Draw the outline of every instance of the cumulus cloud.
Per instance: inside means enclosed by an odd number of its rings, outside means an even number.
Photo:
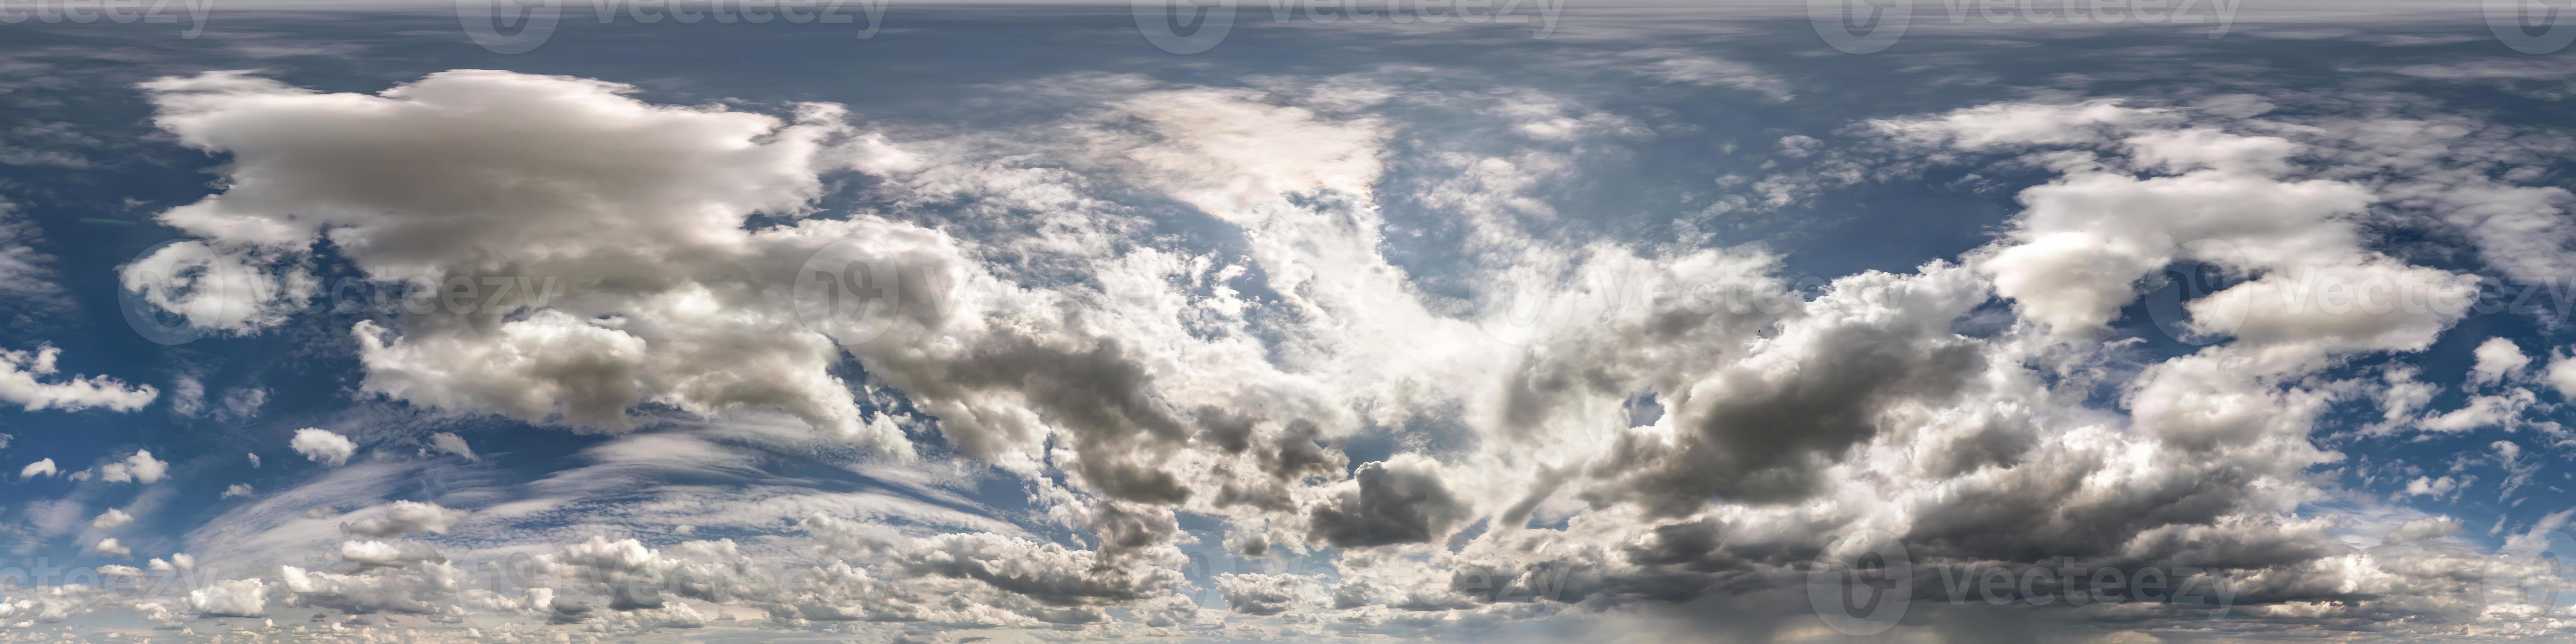
[[[99,475],[102,480],[110,482],[136,482],[145,484],[156,483],[166,475],[169,466],[168,462],[155,459],[147,449],[129,456],[125,459],[100,466]]]
[[[339,559],[365,567],[403,567],[426,562],[445,562],[444,557],[425,544],[406,542],[366,541],[344,541],[336,552]]]
[[[1360,547],[1407,543],[1422,543],[1445,537],[1447,533],[1469,518],[1472,508],[1446,488],[1435,463],[1408,455],[1390,461],[1365,464],[1336,491],[1332,502],[1315,506],[1310,510],[1311,531],[1320,542],[1347,547]]]
[[[109,556],[130,557],[131,549],[121,545],[116,538],[104,538],[92,544],[88,551],[94,554]]]
[[[340,529],[346,533],[380,538],[397,537],[417,532],[443,534],[471,513],[465,511],[445,508],[433,503],[397,501],[360,513],[370,515],[357,521],[340,524]]]
[[[21,471],[19,476],[23,479],[57,475],[59,471],[53,460],[49,458],[45,458],[27,465]]]
[[[2473,387],[2498,384],[2518,375],[2533,359],[2524,354],[2512,340],[2499,337],[2486,340],[2477,346],[2473,352],[2475,362],[2471,370],[2469,381]]]
[[[91,523],[92,527],[102,531],[110,531],[133,522],[133,517],[120,509],[111,508],[93,519]]]
[[[1612,614],[1646,605],[1722,606],[1800,585],[1839,535],[1876,530],[1928,561],[2204,569],[2280,619],[2356,627],[2469,569],[2450,522],[2399,524],[2372,550],[2355,543],[2315,468],[2349,459],[2310,438],[2338,402],[2373,394],[2384,424],[2458,432],[2513,422],[2538,399],[2501,386],[2439,415],[2419,371],[2360,359],[2428,350],[2461,311],[2327,306],[2326,285],[2403,285],[2430,299],[2473,293],[2479,279],[2383,252],[2373,218],[2417,204],[2310,160],[2342,154],[2326,128],[2252,127],[2178,107],[2018,102],[1867,123],[1852,130],[1904,154],[1950,162],[1990,153],[2044,173],[1989,244],[1951,259],[1800,284],[1763,250],[1640,247],[1533,232],[1556,214],[1534,191],[1568,176],[1580,104],[1528,93],[1457,100],[1530,118],[1483,125],[1514,150],[1439,149],[1434,162],[1391,176],[1393,147],[1440,145],[1368,107],[1440,108],[1374,76],[1198,88],[1127,76],[1050,80],[1019,89],[1073,104],[1042,125],[894,144],[817,105],[783,119],[727,107],[652,106],[614,83],[500,72],[448,72],[374,95],[320,93],[231,72],[149,83],[161,126],[201,149],[234,155],[223,192],[160,217],[205,244],[205,267],[255,272],[264,284],[199,324],[244,333],[265,327],[311,253],[338,252],[377,279],[550,275],[558,295],[485,318],[437,311],[350,325],[368,392],[415,406],[608,432],[636,430],[650,410],[711,417],[762,407],[902,464],[925,435],[1028,491],[1030,532],[831,516],[813,496],[776,496],[685,524],[802,532],[667,543],[600,533],[654,512],[701,502],[764,471],[748,448],[662,427],[623,435],[584,453],[602,462],[530,484],[550,497],[459,510],[405,500],[339,516],[329,510],[414,493],[391,482],[454,460],[380,458],[250,504],[203,541],[308,543],[263,578],[192,592],[188,607],[207,615],[261,615],[267,605],[450,616],[470,610],[594,630],[707,627],[709,605],[747,607],[777,623],[892,622],[981,627],[1190,629],[1215,620],[1175,591],[1215,590],[1235,623],[1479,628],[1575,605]],[[2162,358],[2100,338],[2177,261],[2225,272],[2224,289],[2174,304],[2173,329],[2203,347]],[[790,283],[819,254],[834,267],[883,266],[895,300],[864,324],[801,326]],[[1457,222],[1466,272],[1436,287],[1391,258],[1381,191],[1421,188],[1417,206]],[[1190,582],[1183,518],[1220,522],[1202,548],[1329,561],[1333,574],[1237,574]],[[505,543],[521,588],[477,587],[470,557],[413,541],[489,543],[518,527],[562,539]],[[2371,502],[2457,496],[2475,474],[2402,470],[2363,494]],[[603,512],[578,494],[631,484],[641,473],[688,475],[692,488]],[[1601,303],[1626,278],[1705,286],[1696,306]],[[868,171],[868,212],[811,213],[828,172]],[[354,442],[309,428],[291,446],[313,461],[346,464]],[[1685,61],[1649,71],[1763,91],[1733,68]],[[1161,241],[1173,226],[1213,229],[1240,246],[1208,251]],[[759,584],[755,564],[793,559],[797,584]],[[1570,313],[1570,324],[1513,317],[1511,303]],[[472,459],[461,437],[439,432],[425,447]],[[2262,115],[2240,99],[2215,110]],[[2530,459],[2496,446],[2510,469]]]
[[[47,345],[32,351],[0,350],[0,402],[16,404],[28,411],[51,409],[76,410],[96,407],[119,411],[134,411],[153,401],[159,392],[150,385],[128,386],[114,379],[101,376],[75,376],[55,382],[42,382],[39,377],[56,374],[60,349]]]
[[[219,498],[246,497],[253,496],[255,493],[251,485],[242,483],[238,483],[229,485]]]
[[[289,443],[290,448],[312,461],[333,466],[344,465],[355,453],[357,448],[354,442],[336,433],[316,428],[304,428],[296,431]],[[256,466],[256,455],[252,455],[253,461]]]
[[[234,71],[161,79],[143,85],[159,109],[155,123],[195,147],[232,156],[226,191],[161,214],[160,221],[196,236],[225,268],[251,274],[253,302],[221,309],[251,313],[191,321],[208,328],[253,330],[275,323],[258,313],[297,300],[291,263],[323,241],[378,280],[498,279],[489,302],[528,314],[485,325],[470,315],[441,312],[412,316],[396,327],[357,322],[364,390],[428,407],[500,413],[527,420],[612,430],[631,427],[627,409],[650,401],[704,414],[743,405],[781,408],[832,434],[901,453],[909,449],[899,432],[862,416],[847,385],[829,372],[838,352],[823,336],[786,329],[793,317],[771,285],[793,282],[799,265],[831,240],[863,235],[861,222],[821,221],[754,231],[743,225],[754,213],[802,217],[823,188],[822,174],[853,162],[839,145],[858,142],[836,105],[801,105],[791,121],[749,112],[646,104],[629,97],[629,86],[564,77],[459,69],[372,95],[318,93]]]
[[[219,617],[261,617],[266,614],[270,585],[261,579],[234,579],[217,581],[205,587],[189,591],[187,601],[190,608],[204,615]]]

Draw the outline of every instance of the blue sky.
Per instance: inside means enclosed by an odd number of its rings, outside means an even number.
[[[503,42],[468,36],[479,13],[443,6],[219,6],[204,22],[0,23],[0,434],[0,638],[786,641],[1525,639],[1844,641],[2470,640],[2558,636],[2544,554],[2568,552],[2570,348],[2569,73],[2561,52],[2500,36],[2480,12],[2413,5],[2212,5],[2197,23],[2074,25],[1918,2],[1904,35],[1878,51],[1837,39],[1801,5],[1622,8],[1576,4],[1520,22],[1351,25],[1247,4],[1203,52],[1149,39],[1149,7],[900,5],[847,22],[643,22],[579,7]],[[1856,615],[1820,587],[1893,551],[1908,563],[1895,614]],[[2132,584],[2147,570],[2219,592],[2181,601]],[[1949,580],[2004,575],[1996,595]]]

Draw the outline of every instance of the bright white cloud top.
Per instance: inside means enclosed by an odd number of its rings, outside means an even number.
[[[288,446],[311,461],[332,466],[344,465],[357,451],[356,444],[344,436],[330,431],[316,428],[305,428],[296,431]]]

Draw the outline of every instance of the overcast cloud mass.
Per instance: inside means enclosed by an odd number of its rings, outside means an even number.
[[[2576,446],[2575,58],[2576,16],[2494,3],[1785,3],[1634,7],[1576,2],[989,6],[841,3],[94,4],[0,1],[0,621],[0,642],[971,642],[1104,641],[1844,642],[2567,641],[2576,629]]]

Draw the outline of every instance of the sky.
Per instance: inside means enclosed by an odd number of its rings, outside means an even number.
[[[1871,642],[2556,641],[2576,636],[2575,552],[2576,220],[2572,10],[2535,3],[2102,2],[1350,3],[485,2],[423,3],[0,0],[0,642],[1008,642],[1081,641]]]

